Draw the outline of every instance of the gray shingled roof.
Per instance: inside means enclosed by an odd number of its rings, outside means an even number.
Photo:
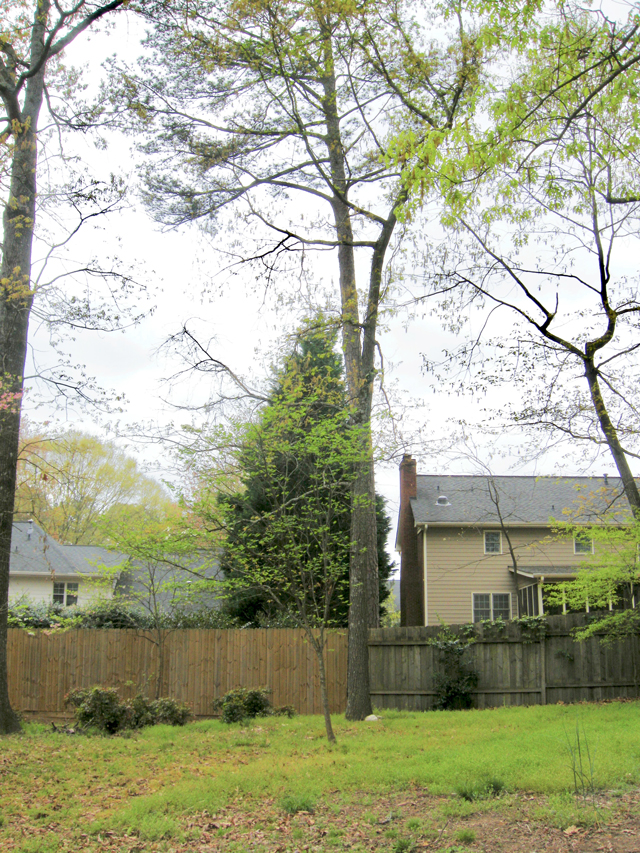
[[[552,517],[558,520],[568,520],[562,511],[566,508],[575,511],[580,505],[580,499],[586,499],[590,508],[575,519],[584,523],[595,522],[604,509],[612,506],[619,521],[629,517],[629,508],[623,494],[620,478],[607,477],[607,485],[603,477],[555,477],[460,475],[417,475],[417,497],[410,500],[415,524],[454,524],[458,525],[499,524],[500,515],[506,525],[547,525]],[[491,495],[497,491],[500,514]],[[447,497],[447,505],[437,504],[439,498]]]
[[[65,577],[82,575],[95,575],[99,573],[101,564],[112,566],[116,565],[124,559],[123,555],[116,554],[97,546],[62,545],[49,536],[34,522],[14,522],[12,534],[10,574],[41,574],[49,576]]]

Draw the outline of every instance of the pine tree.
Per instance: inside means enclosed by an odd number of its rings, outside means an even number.
[[[292,513],[299,513],[299,507],[317,471],[318,461],[312,452],[292,459],[291,446],[301,447],[297,437],[292,435],[282,450],[282,409],[291,408],[304,413],[301,419],[294,419],[292,429],[308,433],[324,421],[346,433],[351,430],[341,358],[336,351],[336,334],[328,332],[324,325],[308,323],[301,333],[295,348],[276,373],[270,398],[257,423],[248,430],[239,460],[243,491],[221,498],[227,533],[227,542],[221,566],[227,579],[239,579],[243,573],[244,553],[243,544],[259,542],[260,532],[272,522],[273,514],[288,504]],[[349,600],[349,567],[351,516],[350,496],[353,472],[341,470],[345,463],[342,457],[331,472],[327,495],[334,505],[331,538],[340,543],[342,568],[330,606],[329,625],[347,626]],[[241,584],[230,594],[226,604],[227,613],[245,623],[256,626],[294,623],[262,585]],[[382,496],[376,495],[380,600],[381,606],[389,595],[388,581],[393,565],[385,549],[385,540],[391,525]],[[271,444],[281,447],[267,462]],[[299,536],[306,537],[306,532],[302,523]],[[239,548],[243,553],[238,559]]]

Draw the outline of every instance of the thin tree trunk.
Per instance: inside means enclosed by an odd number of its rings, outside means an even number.
[[[324,658],[324,651],[326,643],[323,631],[319,641],[310,634],[312,637],[312,643],[318,659],[321,696],[326,732],[329,743],[336,743],[336,738],[332,726],[329,705],[326,672]]]

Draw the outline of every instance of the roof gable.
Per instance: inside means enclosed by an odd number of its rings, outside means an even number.
[[[103,565],[114,566],[122,562],[125,555],[113,553],[104,548],[97,546],[62,545],[46,534],[42,528],[34,522],[13,522],[10,564],[10,575],[43,574],[51,577],[58,576],[64,577],[84,575],[98,575]]]
[[[417,475],[417,497],[410,499],[415,524],[462,525],[498,525],[502,522],[507,526],[530,525],[548,526],[551,518],[561,521],[569,521],[566,510],[576,515],[571,520],[587,523],[596,523],[602,519],[602,515],[607,509],[619,522],[628,519],[630,511],[619,478],[586,477],[549,477],[462,475]]]

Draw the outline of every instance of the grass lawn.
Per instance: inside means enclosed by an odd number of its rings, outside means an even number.
[[[321,717],[265,718],[248,725],[227,726],[213,719],[178,728],[160,726],[124,737],[64,735],[35,724],[27,725],[23,735],[0,740],[0,850],[21,853],[56,853],[60,851],[249,851],[405,851],[590,850],[638,851],[636,831],[640,824],[640,702],[593,705],[508,708],[485,711],[413,713],[384,712],[380,722],[351,724],[335,717],[338,745],[328,747]],[[574,770],[582,770],[585,787],[584,796],[574,795]],[[570,757],[578,746],[577,729],[583,757]]]

